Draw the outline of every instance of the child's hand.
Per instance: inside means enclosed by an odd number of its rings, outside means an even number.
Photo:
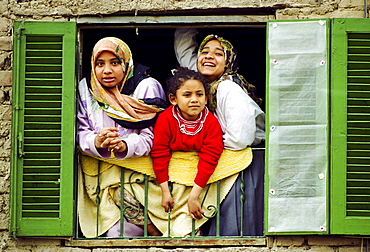
[[[195,220],[200,219],[202,218],[202,214],[204,214],[204,211],[202,210],[199,202],[198,199],[190,198],[189,196],[188,203],[188,208],[190,216]]]
[[[168,210],[172,211],[174,207],[174,201],[171,194],[170,189],[169,191],[168,181],[164,181],[166,182],[162,182],[160,185],[162,192],[162,204],[161,204],[165,211],[166,212],[168,212]]]
[[[195,184],[193,187],[191,192],[190,193],[188,201],[188,207],[189,213],[192,219],[196,220],[197,219],[201,219],[204,212],[201,208],[201,206],[198,200],[200,194],[203,188]]]
[[[172,211],[174,207],[174,201],[170,193],[162,193],[162,207],[164,208],[165,212],[168,212],[168,210]]]

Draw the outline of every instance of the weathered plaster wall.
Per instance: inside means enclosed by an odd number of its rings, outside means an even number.
[[[117,0],[0,0],[0,251],[78,251],[111,252],[126,251],[149,252],[166,251],[171,250],[158,248],[144,249],[90,249],[67,247],[63,246],[64,242],[59,240],[29,239],[13,239],[9,237],[9,195],[10,155],[11,141],[10,137],[11,127],[12,45],[12,23],[16,20],[67,20],[75,17],[87,15],[109,15],[122,13],[132,15],[135,11],[139,13],[143,12],[147,14],[151,12],[168,14],[172,11],[180,11],[187,10],[190,15],[192,11],[216,9],[222,8],[239,9],[251,8],[256,9],[270,8],[274,9],[276,19],[297,19],[347,17],[364,18],[364,0],[217,0],[129,0],[125,1]],[[290,236],[286,237],[268,237],[268,246],[264,247],[226,248],[210,249],[212,251],[291,251],[349,252],[362,251],[363,247],[363,240],[359,238],[315,237]],[[173,249],[171,251],[204,251],[207,249]],[[367,16],[369,11],[367,7]]]
[[[12,21],[0,14],[0,252],[6,244],[8,236],[7,232],[8,228],[9,214],[9,190],[10,182],[9,184],[10,156],[10,149],[11,113],[11,85],[12,77],[11,66],[12,50],[11,29]],[[7,10],[7,1],[0,2],[0,13],[5,13]]]
[[[154,11],[158,12],[162,11],[191,10],[229,8],[276,8],[276,16],[278,19],[326,17],[364,17],[363,12],[364,0],[241,0],[220,0],[218,1],[210,0],[140,0],[134,1],[130,0],[126,1],[114,0],[52,0],[48,1],[40,0],[3,0],[0,9],[2,16],[14,20],[24,17],[35,19],[44,19],[48,17],[56,18],[77,16],[82,15],[94,15],[98,14],[102,15],[113,14],[121,12],[144,11]]]

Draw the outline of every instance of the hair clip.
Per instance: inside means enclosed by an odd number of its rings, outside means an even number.
[[[175,75],[176,72],[178,72],[178,69],[172,69],[171,72],[172,75]]]

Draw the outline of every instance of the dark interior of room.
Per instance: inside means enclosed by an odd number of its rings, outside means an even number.
[[[175,28],[143,28],[111,27],[105,28],[101,26],[95,28],[89,27],[85,29],[80,27],[80,33],[82,53],[82,64],[81,68],[82,72],[80,76],[84,76],[90,72],[90,59],[93,46],[99,39],[109,36],[118,37],[127,43],[131,49],[134,61],[135,61],[152,68],[151,76],[155,78],[165,87],[165,82],[170,73],[171,69],[176,68],[177,64],[173,48],[173,44]],[[228,27],[226,26],[214,28],[210,27],[201,27],[197,36],[198,45],[202,41],[205,36],[209,34],[216,34],[223,37],[231,42],[237,50],[239,55],[239,73],[243,75],[248,81],[257,87],[257,95],[265,100],[266,56],[266,28],[260,25],[258,26],[249,25],[246,27]],[[264,109],[264,102],[261,107]]]

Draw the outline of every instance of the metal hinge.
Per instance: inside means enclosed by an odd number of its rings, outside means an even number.
[[[23,151],[23,137],[22,133],[19,133],[18,138],[18,154],[19,158],[21,158],[26,154]]]

